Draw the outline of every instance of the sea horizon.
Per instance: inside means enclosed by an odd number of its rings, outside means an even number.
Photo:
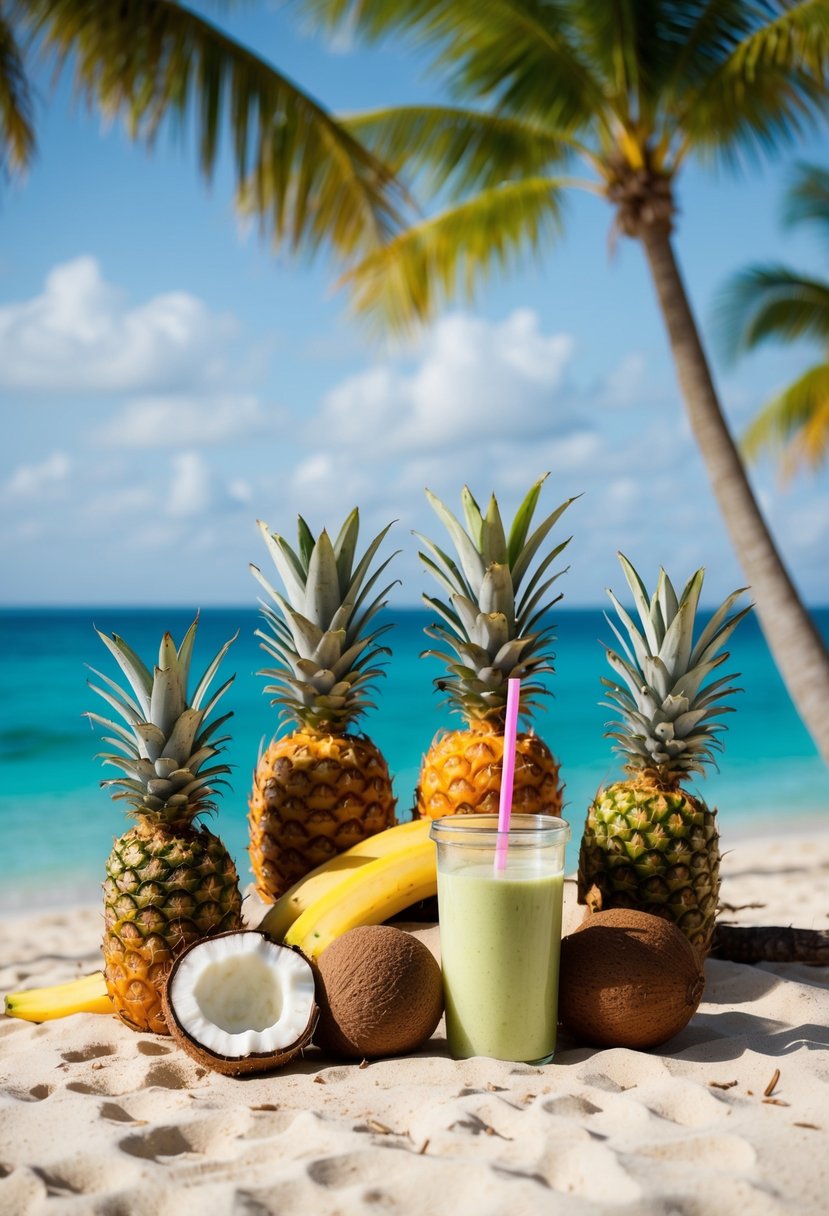
[[[5,776],[0,794],[0,825],[5,840],[0,908],[97,901],[104,863],[113,839],[129,826],[122,809],[100,787],[100,781],[113,774],[95,756],[107,747],[82,714],[108,710],[86,683],[93,667],[118,680],[120,673],[93,630],[121,633],[146,662],[154,660],[161,634],[169,628],[178,642],[195,615],[192,607],[99,605],[0,607],[0,651],[5,695],[0,706],[0,752]],[[732,837],[786,823],[803,826],[829,810],[829,781],[826,768],[796,713],[774,665],[754,614],[748,615],[729,642],[731,657],[723,672],[733,672],[742,691],[733,701],[718,767],[688,786],[719,811],[720,834]],[[532,724],[560,761],[565,801],[564,814],[572,826],[567,866],[574,869],[586,809],[597,788],[622,775],[605,732],[611,711],[602,707],[601,677],[610,673],[601,644],[616,645],[603,609],[561,605],[549,617],[556,627],[554,674],[545,681],[553,694]],[[251,775],[261,747],[281,729],[258,671],[269,663],[254,634],[262,620],[256,606],[209,606],[202,608],[193,667],[200,672],[225,640],[240,631],[223,665],[224,678],[237,674],[221,705],[234,711],[225,760],[232,765],[231,784],[216,815],[205,822],[224,839],[236,860],[243,886],[250,881],[247,853],[246,805]],[[383,751],[394,779],[398,819],[410,818],[421,758],[439,730],[460,725],[460,719],[446,710],[433,686],[441,665],[420,653],[431,644],[422,631],[435,615],[421,608],[393,606],[385,615],[396,627],[383,637],[393,652],[375,692],[376,707],[357,724]],[[812,609],[822,634],[829,639],[829,608]]]

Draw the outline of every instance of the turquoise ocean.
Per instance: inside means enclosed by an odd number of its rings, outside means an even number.
[[[86,709],[108,714],[108,707],[87,686],[91,666],[116,679],[121,675],[92,628],[120,634],[151,664],[165,628],[179,641],[194,615],[184,609],[85,608],[0,610],[0,908],[14,909],[97,901],[105,858],[114,837],[126,829],[124,812],[98,784],[103,777],[116,775],[95,757],[103,745],[83,714]],[[719,765],[695,786],[718,811],[721,835],[727,838],[811,820],[825,824],[829,803],[829,775],[791,704],[755,620],[750,615],[730,639],[731,660],[722,671],[739,672],[738,687]],[[567,863],[574,867],[586,808],[598,785],[618,776],[618,764],[603,733],[610,714],[601,704],[600,677],[608,671],[601,642],[614,642],[602,610],[561,610],[555,614],[556,656],[547,709],[536,716],[535,727],[560,760],[565,787],[565,812],[573,831]],[[243,884],[250,878],[246,846],[246,803],[251,773],[261,746],[277,729],[277,715],[262,690],[266,681],[256,673],[268,661],[254,635],[259,615],[252,609],[212,608],[201,612],[193,669],[198,676],[221,643],[240,630],[222,670],[237,677],[221,704],[234,712],[226,758],[233,767],[232,783],[211,823],[235,856]],[[395,780],[398,819],[409,819],[420,760],[436,732],[453,721],[431,683],[441,670],[436,660],[419,657],[429,643],[422,630],[431,617],[413,608],[389,615],[395,626],[384,639],[394,651],[374,696],[379,708],[367,714],[361,726],[384,752]],[[814,613],[820,629],[829,638],[829,608]]]

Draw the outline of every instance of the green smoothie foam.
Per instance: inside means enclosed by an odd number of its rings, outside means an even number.
[[[563,875],[545,873],[530,861],[510,858],[504,871],[495,872],[491,863],[474,863],[438,873],[438,891],[442,966],[445,992],[447,1037],[451,1054],[458,1059],[480,1054],[491,1058],[533,1062],[550,1058],[556,1043],[558,972],[562,913]]]

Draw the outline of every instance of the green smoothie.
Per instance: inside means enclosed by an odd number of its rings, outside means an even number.
[[[495,873],[492,863],[477,862],[437,873],[442,967],[445,993],[447,1037],[450,1050],[455,1059],[479,1055],[515,1061],[539,1062],[550,1058],[555,1048],[563,886],[563,874],[545,872],[530,860],[509,858],[506,870]]]

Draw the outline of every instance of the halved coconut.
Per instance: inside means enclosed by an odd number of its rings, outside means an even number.
[[[291,948],[276,944],[257,931],[226,932],[192,944],[174,961],[163,995],[164,1013],[170,1034],[187,1053],[202,1064],[226,1075],[271,1071],[289,1062],[310,1042],[318,1017],[313,970],[302,954]]]

